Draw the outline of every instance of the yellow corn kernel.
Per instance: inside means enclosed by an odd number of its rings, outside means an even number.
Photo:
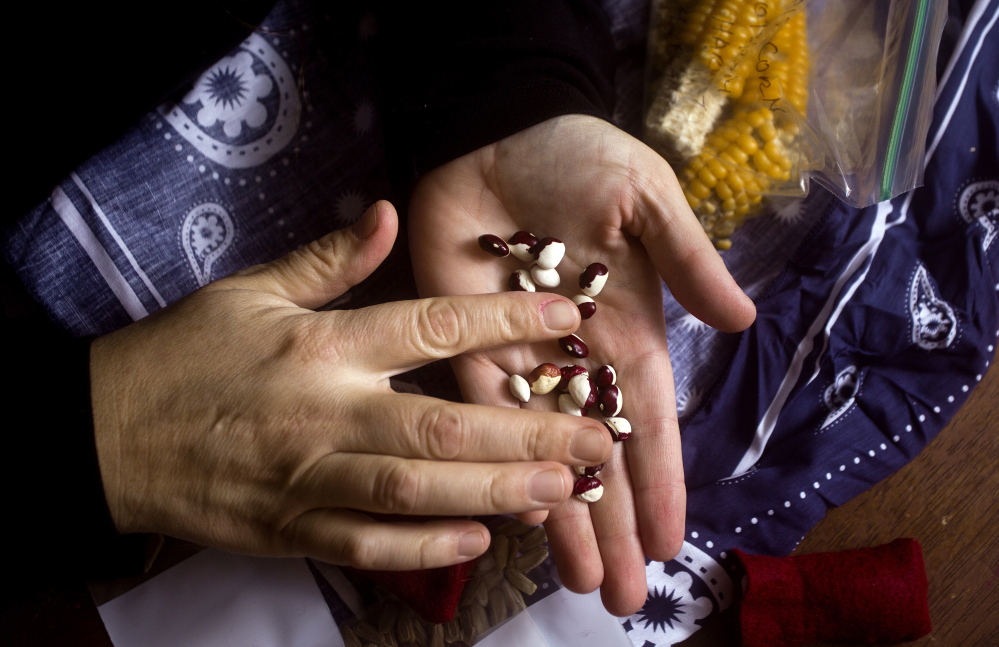
[[[716,239],[714,242],[715,247],[720,250],[723,251],[730,249],[732,245],[732,241],[729,239]]]
[[[749,158],[747,152],[743,150],[737,145],[733,145],[726,148],[726,153],[734,160],[737,167],[744,167]]]
[[[705,163],[707,167],[716,178],[721,179],[727,175],[727,170],[716,158],[710,158]]]
[[[752,155],[754,165],[757,170],[758,171],[766,175],[773,177],[778,170],[776,166],[766,155],[763,151],[758,151]]]
[[[782,158],[786,157],[785,152],[780,146],[780,144],[775,140],[771,139],[764,145],[763,150],[770,159],[777,162]]]
[[[717,195],[724,200],[729,199],[733,197],[733,193],[728,183],[724,181],[720,181],[714,186],[714,190]]]
[[[684,189],[684,194],[691,209],[695,210],[699,208],[701,204],[701,200],[692,194],[688,189]]]
[[[750,134],[744,134],[739,136],[736,142],[741,150],[750,155],[757,151],[759,147],[755,139]]]
[[[726,181],[729,187],[737,194],[742,193],[745,189],[745,184],[740,172],[734,171],[727,176]]]
[[[721,85],[722,90],[734,98],[739,98],[744,95],[745,85],[745,78],[736,70],[734,74],[724,76]]]
[[[708,168],[702,168],[698,173],[698,177],[704,185],[710,188],[715,186],[718,181],[716,177],[712,174]]]
[[[724,164],[727,169],[731,169],[733,170],[737,168],[738,164],[734,158],[727,151],[723,151],[718,155],[718,159]]]
[[[763,123],[757,128],[757,132],[764,141],[769,142],[775,139],[777,135],[777,131],[772,123]]]
[[[734,141],[738,139],[740,135],[739,131],[734,126],[728,123],[718,129],[717,132],[719,135],[729,141]]]
[[[697,179],[694,179],[689,182],[688,188],[693,195],[702,200],[706,199],[711,193],[710,189]]]
[[[739,47],[730,44],[726,47],[722,49],[718,52],[722,59],[726,61],[733,61],[737,59],[740,53]]]

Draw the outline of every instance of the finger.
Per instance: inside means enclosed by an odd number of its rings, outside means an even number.
[[[330,302],[367,277],[387,256],[391,249],[397,233],[398,223],[395,209],[388,201],[379,201],[370,207],[354,226],[333,232],[296,250],[273,262],[252,267],[228,277],[226,285],[231,288],[246,288],[266,291],[284,298],[303,308],[315,308]]]
[[[597,421],[553,412],[538,412],[505,407],[491,407],[450,402],[422,396],[392,393],[369,398],[355,412],[356,422],[349,426],[352,432],[337,445],[342,451],[444,461],[489,462],[524,461],[554,461],[566,464],[597,464],[606,460],[610,454],[612,443],[609,433]],[[392,431],[372,433],[372,429]]]
[[[304,514],[295,519],[281,531],[291,547],[289,552],[297,556],[313,557],[332,564],[352,566],[359,569],[392,571],[437,568],[467,561],[483,554],[490,544],[489,532],[479,523],[463,520],[426,521],[422,523],[378,522],[363,514],[347,510],[319,509]]]
[[[588,504],[573,498],[564,504],[549,511],[548,517],[544,524],[551,548],[551,552],[561,581],[572,592],[582,594],[592,592],[600,586],[604,578],[604,567],[590,515]]]
[[[505,293],[447,297],[440,297],[384,304],[339,314],[340,333],[353,336],[356,347],[355,360],[370,371],[392,375],[440,359],[452,357],[469,351],[487,349],[505,345],[557,339],[574,331],[580,322],[578,309],[569,299],[552,294],[520,293]]]
[[[692,212],[668,164],[652,152],[647,152],[653,159],[648,160],[649,176],[656,179],[637,189],[641,192],[636,198],[636,217],[625,227],[628,233],[639,238],[655,264],[657,270],[679,303],[693,315],[709,325],[723,331],[734,332],[747,328],[755,318],[755,305],[738,286]]]
[[[680,435],[675,406],[674,386],[669,356],[664,347],[634,356],[631,361],[621,362],[618,367],[621,377],[619,384],[625,395],[625,415],[632,424],[633,434],[623,445],[628,461],[634,507],[638,511],[637,524],[645,554],[659,561],[669,561],[679,552],[683,538],[686,501]]]
[[[411,515],[444,515],[448,516],[515,513],[552,507],[565,500],[571,492],[573,479],[568,467],[552,462],[526,463],[467,463],[409,460],[377,455],[336,453],[328,455],[318,461],[296,485],[296,495],[309,507],[343,507],[371,512]]]
[[[612,614],[623,617],[637,612],[643,605],[647,596],[647,588],[644,550],[638,531],[641,507],[637,509],[630,482],[629,471],[625,465],[623,448],[619,446],[615,450],[615,456],[605,467],[600,476],[605,487],[602,498],[588,507],[601,559],[604,565],[604,576],[601,585],[601,598],[606,609]]]

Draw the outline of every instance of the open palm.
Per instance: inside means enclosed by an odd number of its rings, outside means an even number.
[[[421,177],[410,204],[410,247],[421,296],[471,294],[504,291],[511,271],[529,266],[511,257],[496,260],[478,248],[477,237],[488,232],[505,239],[519,230],[563,240],[567,252],[558,267],[562,285],[552,291],[568,296],[580,293],[577,277],[588,264],[599,261],[609,268],[608,282],[596,299],[597,312],[578,329],[591,353],[585,361],[569,358],[552,342],[468,354],[451,360],[467,402],[557,410],[554,396],[536,396],[524,406],[510,395],[507,385],[511,373],[525,375],[540,363],[581,364],[592,370],[605,363],[615,367],[625,403],[621,415],[629,419],[635,432],[627,442],[619,443],[601,475],[605,488],[604,497],[592,505],[573,499],[550,512],[546,525],[561,578],[570,589],[581,593],[600,587],[604,605],[613,613],[624,616],[640,609],[647,595],[644,555],[660,561],[673,558],[681,546],[684,526],[685,494],[673,385],[662,310],[661,281],[665,281],[681,304],[705,323],[724,331],[740,331],[752,323],[756,310],[726,270],[686,203],[670,167],[648,147],[603,120],[575,115],[554,118],[449,163]]]

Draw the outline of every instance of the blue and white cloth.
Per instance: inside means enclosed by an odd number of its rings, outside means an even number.
[[[52,195],[4,235],[4,254],[33,296],[58,323],[78,336],[108,333],[171,303],[215,279],[252,264],[270,261],[292,249],[353,222],[377,199],[391,197],[377,112],[378,96],[371,59],[377,26],[373,15],[316,3],[290,0],[280,3],[259,28],[233,52],[208,68],[178,104],[162,106],[128,131],[118,142],[88,160],[53,190]]]
[[[678,642],[697,630],[699,620],[730,605],[740,592],[742,575],[730,549],[770,555],[787,555],[830,508],[844,503],[909,463],[945,425],[988,369],[999,341],[999,71],[999,2],[976,2],[939,86],[926,152],[925,186],[866,210],[847,207],[822,191],[771,206],[772,217],[757,218],[739,231],[724,260],[758,305],[757,323],[741,335],[726,335],[706,329],[669,298],[666,310],[671,356],[676,372],[688,497],[687,528],[682,554],[671,563],[648,563],[649,597],[643,610],[623,623],[636,647],[664,646]]]
[[[688,492],[687,534],[682,554],[670,563],[648,563],[649,597],[644,609],[622,623],[636,647],[672,645],[692,634],[706,617],[729,606],[739,593],[741,574],[728,551],[737,547],[754,553],[788,554],[827,511],[864,491],[911,460],[955,413],[988,368],[999,340],[999,71],[998,0],[977,2],[940,84],[926,154],[926,186],[875,207],[850,209],[819,189],[803,200],[783,200],[739,231],[725,261],[758,306],[758,320],[741,335],[717,334],[683,311],[667,293],[666,311],[682,432]],[[116,143],[78,168],[40,205],[4,234],[3,251],[29,290],[59,324],[78,335],[102,334],[128,324],[237,269],[265,261],[353,221],[376,199],[391,196],[383,152],[378,95],[371,63],[375,18],[298,0],[284,0],[244,44],[206,71],[182,100],[147,116]],[[648,8],[643,0],[607,0],[616,39],[622,51],[640,52]],[[633,61],[622,66],[618,120],[631,131],[639,113],[641,70]]]

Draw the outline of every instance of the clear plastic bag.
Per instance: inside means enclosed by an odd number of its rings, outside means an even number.
[[[925,138],[931,116],[937,46],[947,14],[946,0],[769,0],[653,0],[646,85],[645,140],[673,165],[691,206],[718,247],[725,249],[735,228],[758,211],[765,195],[804,195],[814,180],[854,206],[866,206],[915,188],[921,181]]]

